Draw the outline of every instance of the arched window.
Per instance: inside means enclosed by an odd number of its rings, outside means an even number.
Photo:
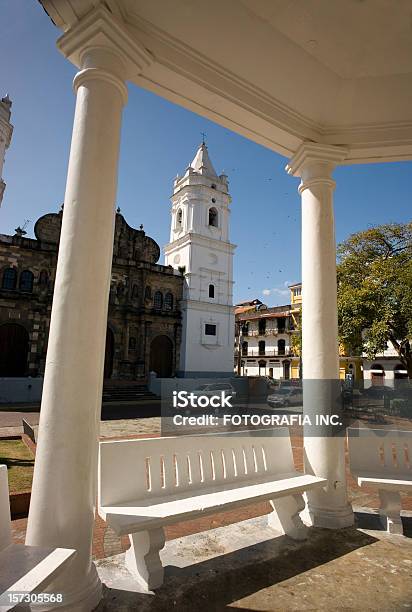
[[[40,273],[39,277],[39,281],[38,281],[40,286],[45,287],[48,285],[48,273],[46,270],[42,270]]]
[[[164,306],[166,310],[172,310],[173,308],[173,300],[174,302],[173,295],[169,292],[165,294]]]
[[[138,297],[138,286],[135,284],[134,283],[132,290],[132,299],[137,299]]]
[[[163,296],[161,292],[160,291],[156,291],[154,295],[153,305],[155,309],[159,310],[162,309],[163,303]]]
[[[17,281],[17,273],[15,269],[13,268],[8,268],[4,270],[2,281],[2,288],[12,290],[16,289]]]
[[[213,284],[209,284],[209,288],[208,292],[209,298],[214,298],[215,296],[215,288]]]
[[[33,273],[29,270],[25,270],[21,273],[19,283],[19,288],[21,291],[28,292],[32,292],[33,290],[33,283],[34,277]]]
[[[183,214],[182,209],[178,209],[176,217],[176,226],[177,228],[181,228],[182,226]]]
[[[152,295],[151,288],[150,286],[146,286],[145,289],[145,299],[151,299]]]
[[[216,208],[215,207],[211,207],[209,210],[208,219],[208,224],[209,226],[218,227],[218,213]]]
[[[259,335],[265,335],[266,331],[266,319],[264,318],[260,318],[258,321],[258,331]]]
[[[279,341],[278,339],[278,355],[285,355],[285,352],[286,344],[284,339],[280,339]]]

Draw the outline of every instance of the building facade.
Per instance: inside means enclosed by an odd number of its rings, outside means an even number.
[[[146,381],[149,371],[154,371],[160,376],[174,376],[180,359],[181,317],[179,306],[183,289],[183,275],[171,267],[159,265],[160,249],[156,242],[144,233],[142,226],[139,230],[130,227],[118,210],[116,217],[104,371],[105,379],[120,379]],[[0,235],[0,377],[41,376],[44,372],[59,241],[63,210],[58,213],[46,214],[37,221],[34,228],[35,239],[27,238],[19,227],[14,236]],[[82,306],[78,304],[80,318]]]
[[[234,320],[233,297],[233,255],[235,247],[229,240],[230,196],[228,192],[228,180],[225,174],[218,176],[210,160],[204,141],[183,176],[175,179],[172,199],[170,243],[165,247],[165,263],[183,273],[185,281],[182,305],[182,337],[180,371],[181,376],[230,376],[233,372]]]
[[[236,319],[235,370],[238,374],[246,376],[269,376],[276,379],[290,380],[299,377],[299,357],[294,346],[293,337],[297,331],[297,323],[295,315],[300,310],[291,304],[269,308],[259,300],[254,300],[236,305],[235,310]]]
[[[302,283],[290,284],[290,305],[269,308],[258,299],[236,305],[236,330],[235,371],[240,374],[250,376],[263,375],[282,380],[297,379],[303,375],[300,353],[300,339],[302,299]],[[339,348],[339,379],[351,379],[353,383],[367,386],[376,385],[396,386],[397,382],[407,379],[407,372],[404,366],[400,363],[398,354],[388,343],[387,348],[373,359],[368,359],[366,354],[359,356],[350,355],[341,344]]]

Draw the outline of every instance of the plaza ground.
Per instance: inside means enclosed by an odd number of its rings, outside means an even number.
[[[284,536],[273,538],[274,533],[267,528],[264,515],[270,511],[269,503],[258,503],[238,509],[166,527],[166,547],[162,553],[166,567],[166,580],[155,596],[135,592],[135,583],[127,572],[122,571],[122,554],[128,547],[128,537],[118,538],[100,517],[96,516],[93,543],[93,556],[106,585],[99,610],[185,610],[193,609],[193,597],[199,610],[223,610],[233,608],[247,610],[374,610],[387,611],[412,609],[412,498],[403,496],[402,501],[405,537],[390,535],[381,530],[377,514],[373,511],[379,506],[377,492],[372,488],[359,488],[347,469],[350,498],[356,511],[356,527],[338,531],[312,529],[307,542],[297,543]],[[160,435],[160,417],[110,419],[100,422],[101,439],[135,438]],[[22,434],[21,421],[22,416],[33,425],[38,424],[39,412],[22,412],[5,411],[0,414],[0,435]],[[302,453],[303,441],[300,427],[290,431],[296,468],[303,469]],[[13,520],[13,535],[16,542],[24,542],[27,519]]]

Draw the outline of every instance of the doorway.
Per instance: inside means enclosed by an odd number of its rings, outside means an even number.
[[[27,375],[28,356],[29,344],[29,337],[28,333],[24,327],[18,324],[10,323],[0,325],[0,376],[5,377],[22,377]]]
[[[149,368],[151,372],[155,372],[159,378],[166,378],[172,376],[173,364],[173,343],[166,335],[160,335],[155,337],[151,343],[150,350],[150,361]]]

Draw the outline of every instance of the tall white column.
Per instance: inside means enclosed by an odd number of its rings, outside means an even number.
[[[80,72],[75,76],[76,106],[67,180],[42,400],[38,442],[26,543],[32,545],[69,547],[77,550],[77,555],[65,573],[50,586],[48,590],[64,593],[64,609],[89,611],[97,605],[101,597],[101,586],[91,556],[96,490],[96,471],[105,343],[114,231],[116,186],[122,110],[127,98],[124,66],[120,57],[109,49],[100,46],[82,51]]]
[[[304,414],[309,415],[313,425],[316,415],[328,415],[336,413],[340,406],[337,308],[336,255],[333,202],[334,182],[331,177],[334,166],[345,158],[346,151],[338,147],[304,142],[286,168],[289,173],[302,178],[299,190],[302,200],[302,348]],[[304,457],[305,471],[327,479],[327,485],[324,489],[308,494],[307,517],[314,526],[333,528],[345,527],[353,524],[353,513],[347,497],[345,466],[344,435],[334,435],[337,431],[327,426],[317,428],[312,425],[304,429]]]

